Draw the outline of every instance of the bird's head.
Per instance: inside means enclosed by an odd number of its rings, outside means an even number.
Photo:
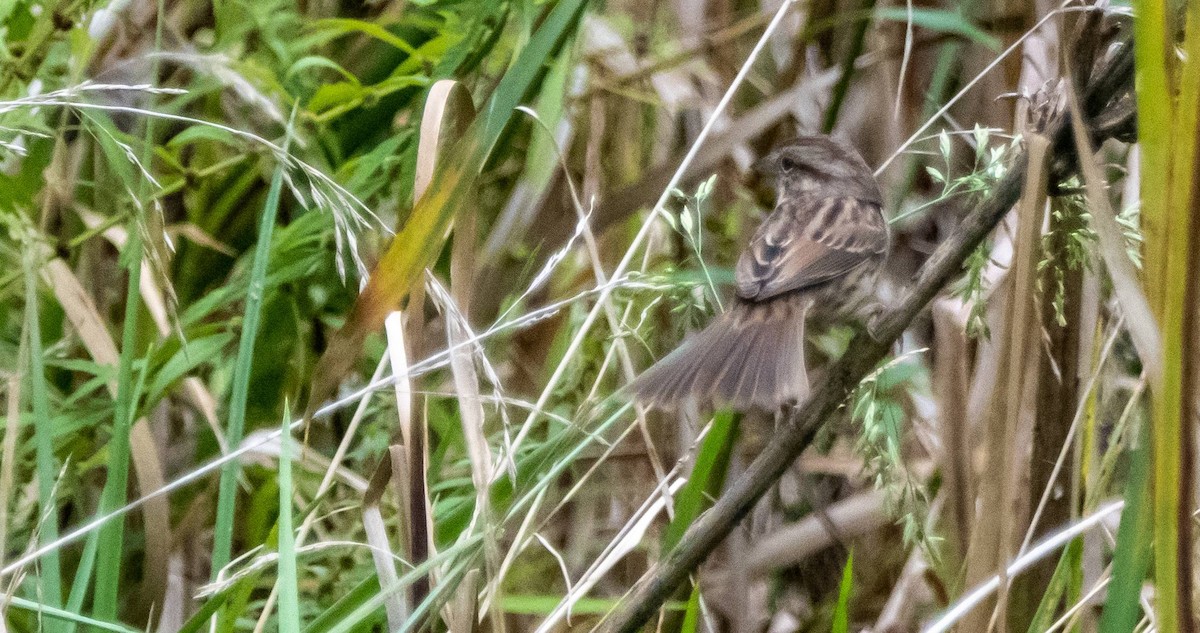
[[[858,152],[847,143],[825,135],[802,135],[776,148],[756,165],[756,169],[766,175],[774,177],[780,195],[812,191],[827,192],[831,195],[848,196],[879,203],[882,197],[872,172]]]

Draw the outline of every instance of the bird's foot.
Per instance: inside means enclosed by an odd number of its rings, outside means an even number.
[[[882,342],[883,338],[879,331],[883,323],[884,317],[889,313],[887,306],[880,302],[876,302],[865,309],[866,315],[864,322],[866,333],[877,342]]]

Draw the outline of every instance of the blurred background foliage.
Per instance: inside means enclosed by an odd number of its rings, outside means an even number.
[[[154,631],[589,630],[771,439],[771,417],[636,411],[619,389],[722,307],[738,251],[774,203],[770,185],[751,169],[755,159],[802,130],[845,136],[879,172],[895,237],[881,301],[894,301],[971,205],[991,192],[1050,112],[1065,110],[1072,74],[1089,75],[1137,30],[1139,131],[1154,130],[1140,160],[1128,133],[1086,154],[1099,180],[1076,176],[1014,210],[844,409],[657,620],[659,631],[915,631],[997,572],[1005,588],[969,615],[959,630],[1191,630],[1191,524],[1197,349],[1194,170],[1200,19],[1197,3],[887,2],[848,0],[0,0],[0,371],[5,379],[0,484],[0,631]],[[1092,515],[1106,523],[1045,555],[1011,587],[1002,568],[1041,536]],[[850,333],[839,327],[810,337],[813,358],[843,355]],[[1151,507],[1161,551],[1149,571]],[[1138,342],[1162,334],[1162,362]],[[1128,505],[1118,530],[1111,500]],[[1152,422],[1156,451],[1141,450]]]

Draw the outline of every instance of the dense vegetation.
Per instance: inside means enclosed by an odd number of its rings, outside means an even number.
[[[663,631],[1196,630],[1194,521],[1200,372],[1200,3],[878,3],[871,0],[368,0],[12,0],[0,3],[0,393],[0,633],[102,631],[584,630],[628,622],[640,609]],[[737,255],[775,199],[753,162],[799,132],[832,132],[852,142],[877,171],[894,237],[879,300],[886,307],[882,342],[852,323],[809,332],[815,400],[777,415],[644,411],[621,388],[724,307]],[[707,558],[680,586],[664,585],[665,604],[644,597],[673,551]],[[750,510],[740,522],[713,520],[720,546],[708,547],[695,523],[719,497]]]

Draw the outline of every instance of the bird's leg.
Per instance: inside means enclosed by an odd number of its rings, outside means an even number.
[[[865,312],[866,318],[864,319],[865,331],[871,338],[877,342],[882,342],[882,338],[877,333],[879,327],[884,316],[888,311],[888,307],[883,302],[877,301],[866,307]]]

